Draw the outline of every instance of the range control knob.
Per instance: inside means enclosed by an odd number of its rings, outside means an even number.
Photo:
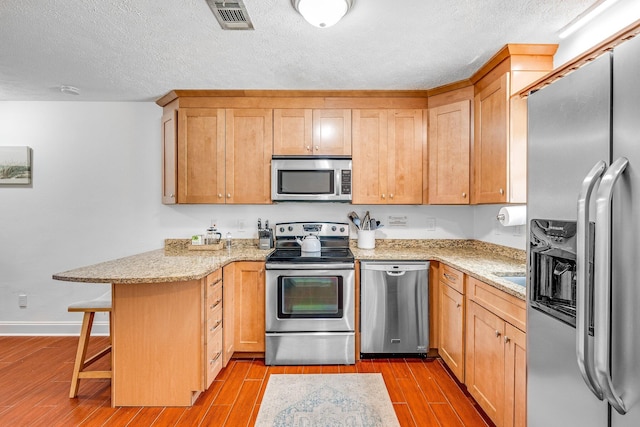
[[[331,229],[334,233],[335,232],[337,228],[336,226],[332,226]]]
[[[293,231],[293,226],[288,226],[288,230],[289,232]]]
[[[342,226],[340,229],[340,232],[344,232],[345,230],[344,226],[343,228]]]
[[[281,233],[285,231],[284,227],[280,227],[279,230]]]

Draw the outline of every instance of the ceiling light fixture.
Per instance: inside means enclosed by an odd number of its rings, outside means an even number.
[[[60,86],[60,91],[63,93],[71,95],[78,95],[80,94],[80,90],[76,87],[67,85],[64,85]]]
[[[315,26],[321,28],[326,28],[334,25],[345,15],[352,6],[353,0],[292,0],[293,7],[303,16],[306,21]]]
[[[599,0],[564,27],[558,32],[558,38],[564,39],[582,27],[617,1],[618,0]]]

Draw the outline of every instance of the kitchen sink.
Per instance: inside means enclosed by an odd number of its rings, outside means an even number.
[[[505,280],[507,280],[517,285],[525,287],[526,285],[526,275],[523,273],[515,273],[511,272],[507,273],[503,272],[496,272],[492,274],[494,274],[499,277]]]

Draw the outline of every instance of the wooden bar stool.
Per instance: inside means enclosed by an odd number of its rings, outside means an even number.
[[[107,354],[111,352],[111,291],[94,300],[77,302],[69,305],[68,312],[84,312],[72,378],[69,398],[75,398],[78,392],[79,380],[83,378],[111,378],[112,374],[111,370],[103,371],[97,371],[86,370],[86,367],[90,365]],[[108,346],[86,360],[86,354],[94,318],[96,312],[109,312],[109,331],[110,337]]]

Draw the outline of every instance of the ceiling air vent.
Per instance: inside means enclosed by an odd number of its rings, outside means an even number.
[[[245,6],[241,0],[233,0],[229,1],[219,0],[206,0],[209,6],[220,25],[223,30],[253,30],[253,26],[249,17]]]

